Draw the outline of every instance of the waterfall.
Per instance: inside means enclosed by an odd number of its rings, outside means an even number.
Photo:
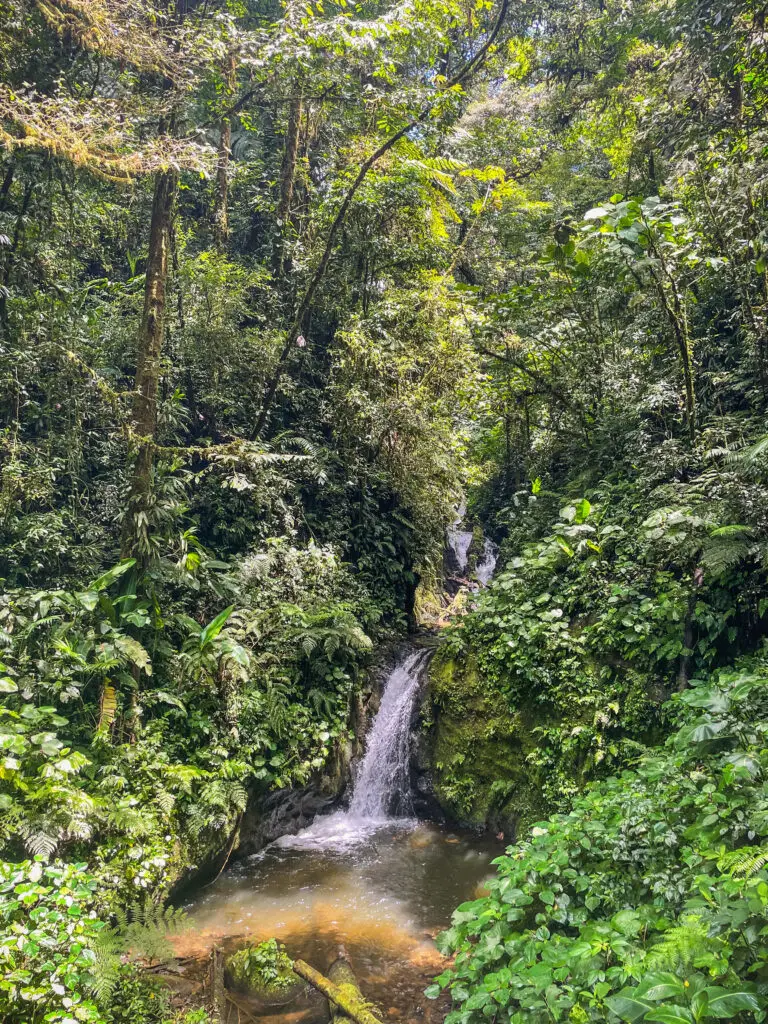
[[[385,682],[379,708],[367,736],[366,750],[357,774],[348,810],[316,818],[312,825],[293,836],[284,836],[275,842],[277,846],[304,849],[353,849],[386,823],[409,825],[409,818],[413,813],[410,790],[409,743],[411,720],[423,673],[431,655],[428,649],[411,650],[396,665]]]
[[[487,586],[494,573],[498,556],[498,548],[496,544],[488,538],[485,538],[482,555],[475,569],[475,575],[477,579],[482,586]]]
[[[466,507],[463,503],[457,510],[457,518],[447,532],[449,547],[453,553],[459,572],[463,572],[467,566],[469,549],[473,539],[473,532],[461,529],[466,512]]]
[[[409,779],[409,737],[411,717],[423,670],[429,656],[429,651],[419,650],[410,654],[396,666],[386,681],[379,708],[367,737],[367,748],[356,779],[349,808],[349,815],[354,818],[371,819],[385,819],[390,813],[400,817],[412,813]]]

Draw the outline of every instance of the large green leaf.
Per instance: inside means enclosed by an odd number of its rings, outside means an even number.
[[[606,1003],[615,1014],[624,1020],[632,1022],[639,1020],[649,1011],[653,1009],[652,1003],[636,996],[636,988],[625,988],[614,996],[606,999]]]
[[[137,667],[144,670],[148,676],[152,674],[152,669],[150,656],[142,644],[138,642],[135,638],[125,635],[117,635],[114,640],[115,647],[133,664]]]
[[[730,1018],[742,1011],[758,1012],[760,1008],[757,998],[753,992],[745,990],[730,991],[717,987],[709,987],[704,990],[708,998],[708,1015],[720,1019]]]
[[[686,1007],[674,1004],[659,1007],[646,1014],[644,1019],[648,1021],[655,1021],[661,1024],[695,1024],[694,1017],[691,1011]]]
[[[92,582],[87,589],[90,591],[100,591],[108,587],[116,580],[136,564],[136,559],[125,559]]]
[[[636,990],[639,997],[650,1000],[654,1002],[667,999],[685,996],[685,988],[682,980],[672,973],[664,972],[659,972],[645,976]]]
[[[218,636],[234,610],[235,605],[231,605],[216,616],[200,633],[200,649],[202,650]]]

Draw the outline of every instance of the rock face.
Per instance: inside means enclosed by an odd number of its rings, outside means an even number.
[[[338,803],[343,791],[343,786],[336,793],[333,789],[324,792],[322,780],[299,789],[284,789],[268,793],[257,800],[252,799],[243,817],[239,844],[231,856],[233,860],[244,858],[258,852],[271,842],[285,835],[295,834],[310,825],[316,815],[329,812]]]
[[[423,680],[421,697],[415,706],[411,722],[410,741],[410,779],[414,812],[417,817],[431,821],[442,822],[447,820],[447,810],[438,798],[436,790],[436,776],[433,758],[433,752],[427,727],[430,722],[429,711],[431,704],[431,691],[430,680],[433,669],[431,665]]]
[[[473,658],[453,659],[438,652],[432,662],[422,703],[413,728],[411,766],[414,791],[417,795],[419,814],[439,820],[449,820],[468,827],[491,829],[513,839],[520,824],[536,819],[543,811],[538,787],[531,778],[526,758],[536,747],[531,725],[523,711],[512,712],[498,692],[484,685]]]

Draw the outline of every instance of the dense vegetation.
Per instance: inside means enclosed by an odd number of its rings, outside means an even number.
[[[481,152],[496,133],[513,142],[524,186],[475,239],[473,269],[474,342],[494,380],[474,438],[476,511],[503,537],[504,569],[444,645],[436,675],[438,704],[454,721],[451,751],[440,747],[442,796],[460,815],[493,821],[506,813],[528,826],[500,860],[489,896],[460,906],[441,946],[457,958],[428,994],[450,987],[455,1005],[448,1021],[647,1021],[763,1020],[768,998],[766,837],[765,466],[764,12],[748,4],[683,3],[549,7],[538,34],[519,39],[514,77],[475,114],[485,122]]]
[[[766,10],[751,0],[500,0],[407,0],[402,4],[255,0],[0,0],[0,748],[0,1017],[11,1024],[168,1021],[166,1002],[120,954],[130,945],[158,950],[175,917],[164,901],[187,872],[226,852],[249,800],[335,770],[374,644],[404,631],[440,598],[445,530],[464,491],[472,518],[502,545],[498,577],[446,634],[438,656],[436,702],[446,714],[482,709],[435,765],[439,787],[457,817],[513,815],[521,830],[486,898],[461,907],[442,943],[459,956],[436,987],[452,987],[455,1021],[762,1019],[768,988],[765,651],[768,598],[768,236]],[[499,756],[474,762],[479,740]]]

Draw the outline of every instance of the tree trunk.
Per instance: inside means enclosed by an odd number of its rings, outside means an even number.
[[[276,276],[281,276],[285,268],[285,247],[291,226],[291,205],[293,196],[299,147],[300,128],[303,108],[301,95],[291,101],[285,138],[285,144],[280,174],[280,196],[276,212],[279,231],[274,253],[274,268]]]
[[[127,512],[124,522],[122,545],[123,558],[135,554],[145,558],[149,553],[147,513],[152,484],[153,450],[157,419],[157,403],[166,307],[171,218],[178,182],[175,170],[158,171],[155,182],[150,229],[149,250],[145,284],[145,298],[139,336],[132,425],[137,448]]]
[[[216,248],[220,251],[225,250],[229,235],[228,202],[228,181],[231,150],[231,116],[225,115],[221,119],[217,161],[213,216],[213,232]],[[235,58],[230,54],[227,61],[226,76],[227,94],[231,95],[235,88]]]

